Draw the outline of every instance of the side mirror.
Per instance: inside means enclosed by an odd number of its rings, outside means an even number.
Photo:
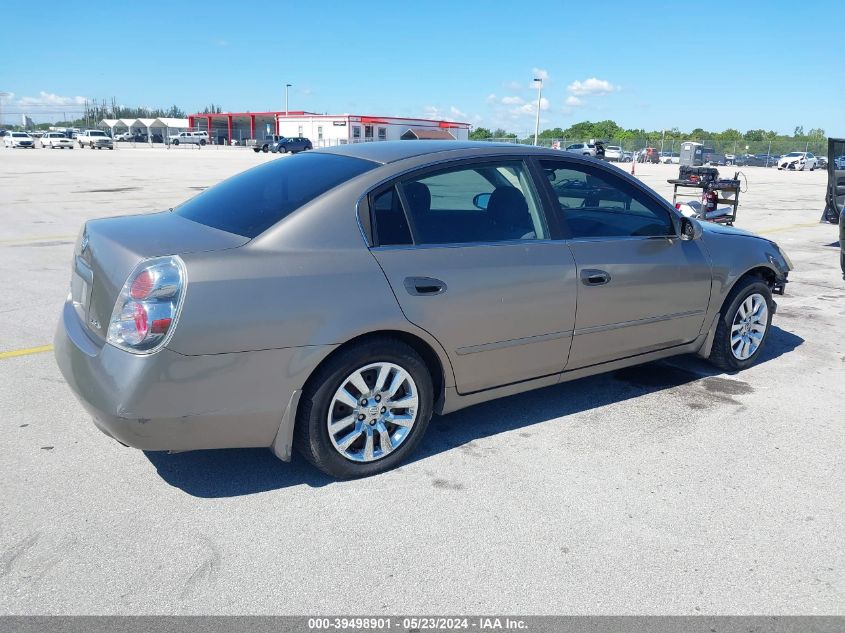
[[[681,221],[681,239],[691,241],[700,239],[703,234],[703,229],[696,219],[688,217],[683,217]]]
[[[472,201],[475,207],[481,210],[486,210],[489,203],[491,197],[491,193],[481,193],[475,195]]]

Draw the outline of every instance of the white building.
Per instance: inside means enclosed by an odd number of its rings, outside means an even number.
[[[315,147],[319,147],[350,143],[401,140],[433,139],[440,140],[468,140],[470,124],[466,123],[446,121],[392,117],[353,115],[317,115],[305,114],[297,116],[286,116],[282,113],[276,117],[278,134],[289,137],[308,137]]]

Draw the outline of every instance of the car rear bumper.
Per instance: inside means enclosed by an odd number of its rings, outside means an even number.
[[[54,340],[56,361],[66,381],[101,431],[125,445],[145,450],[187,450],[246,447],[271,447],[277,435],[290,438],[295,415],[284,415],[294,392],[301,387],[313,367],[303,360],[302,349],[311,349],[308,359],[320,359],[332,349],[294,348],[196,356],[186,356],[165,348],[151,355],[138,355],[92,341],[70,302],[66,301]],[[290,429],[280,429],[283,418],[289,422]]]

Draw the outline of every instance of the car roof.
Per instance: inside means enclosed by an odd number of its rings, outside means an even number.
[[[340,155],[367,160],[384,164],[419,156],[464,150],[499,149],[507,149],[518,152],[544,152],[543,148],[520,144],[504,143],[460,141],[418,140],[407,140],[405,141],[387,141],[356,143],[317,149],[316,152]]]

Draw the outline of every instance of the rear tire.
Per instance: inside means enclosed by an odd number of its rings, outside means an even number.
[[[432,380],[424,361],[410,346],[395,338],[384,338],[351,345],[334,356],[311,377],[299,403],[294,434],[294,446],[306,460],[328,475],[340,479],[348,479],[374,475],[394,468],[414,450],[424,434],[432,414],[433,404],[433,389]],[[399,443],[383,455],[369,461],[356,461],[344,455],[335,444],[342,436],[355,434],[360,426],[362,431],[351,444],[350,451],[358,442],[365,443],[368,434],[372,434],[383,452],[381,436],[375,434],[378,428],[356,418],[349,426],[337,431],[332,440],[328,427],[330,416],[351,416],[356,414],[348,407],[338,413],[337,406],[344,407],[335,397],[341,388],[349,385],[350,376],[356,375],[366,382],[366,387],[375,394],[377,375],[357,372],[361,369],[376,364],[390,365],[403,371],[411,380],[406,384],[415,386],[417,404],[412,425],[404,436],[394,435]],[[393,426],[389,423],[384,423],[388,433],[399,433],[405,425]],[[386,392],[387,375],[385,375],[384,402],[391,402]],[[363,392],[352,394],[354,401],[365,396]],[[369,395],[370,404],[376,404],[375,395]],[[409,408],[404,415],[411,413]]]
[[[267,145],[263,145],[262,150],[264,153],[268,153],[269,151],[269,146]]]
[[[765,346],[770,331],[774,305],[771,290],[767,284],[757,276],[746,278],[738,282],[726,297],[719,319],[711,351],[708,360],[717,367],[729,373],[740,371],[752,366],[757,360]],[[743,306],[747,307],[753,303],[755,297],[762,297],[766,311],[765,318],[760,320],[759,326],[766,325],[756,348],[750,355],[743,358],[743,354],[734,353],[736,343],[732,346],[732,336],[736,337],[744,331],[740,324],[744,321],[738,313]],[[751,329],[749,334],[756,331]]]

